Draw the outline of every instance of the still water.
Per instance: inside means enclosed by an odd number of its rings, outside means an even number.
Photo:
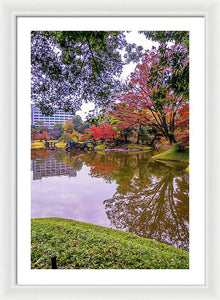
[[[122,230],[130,232],[140,236],[152,239],[169,244],[188,251],[189,243],[189,176],[185,169],[188,165],[173,163],[164,163],[152,161],[149,153],[115,152],[111,153],[73,154],[67,153],[62,150],[53,151],[43,150],[32,150],[32,160],[31,164],[32,178],[32,199],[31,210],[32,218],[56,217],[67,218]]]

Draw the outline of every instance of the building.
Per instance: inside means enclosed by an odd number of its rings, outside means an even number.
[[[57,110],[55,114],[52,116],[46,116],[41,113],[40,109],[33,104],[31,104],[31,125],[37,125],[39,121],[40,122],[43,122],[47,127],[51,128],[57,123],[63,123],[67,120],[71,119],[74,116],[70,113],[67,113],[61,110]]]
[[[38,180],[43,178],[41,177],[65,176],[74,177],[78,176],[77,175],[77,173],[75,169],[74,169],[70,166],[64,165],[66,164],[62,161],[58,161],[52,156],[47,158],[44,162],[36,160],[33,160],[32,164],[33,176],[33,180]]]

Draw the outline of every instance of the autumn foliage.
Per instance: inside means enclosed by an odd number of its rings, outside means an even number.
[[[141,63],[137,65],[136,69],[131,75],[129,85],[131,89],[119,95],[115,105],[111,108],[113,116],[121,122],[117,126],[122,130],[131,127],[136,128],[142,126],[149,126],[162,134],[171,145],[175,142],[175,131],[178,128],[177,119],[182,117],[184,111],[185,117],[188,105],[187,83],[184,87],[185,82],[180,82],[182,73],[188,66],[188,51],[183,43],[166,48],[161,46],[159,49],[153,48],[150,50],[146,51]],[[175,81],[181,88],[175,88]],[[180,127],[184,126],[179,123]],[[187,134],[186,129],[184,134]]]
[[[102,123],[98,126],[96,126],[94,125],[88,129],[88,135],[91,139],[96,140],[101,139],[105,140],[112,139],[116,134],[115,130],[113,129],[113,125],[111,125],[107,123]]]
[[[82,135],[78,132],[81,122],[79,116],[73,122],[74,118],[64,122],[62,128],[64,132],[60,139],[65,140],[73,140],[81,142],[85,142],[91,140],[105,142],[103,141],[114,139],[115,143],[134,142],[151,146],[157,143],[171,145],[177,142],[185,146],[189,146],[189,49],[185,40],[188,35],[181,33],[177,42],[169,45],[162,40],[159,46],[146,51],[137,65],[133,73],[130,74],[130,78],[126,89],[115,92],[114,96],[105,108],[105,113],[95,118],[90,118],[86,124],[87,128]],[[42,134],[32,134],[33,139],[41,139],[47,141],[49,138],[44,131]],[[171,39],[178,36],[171,32]],[[160,38],[163,34],[164,33],[160,33]],[[165,40],[169,37],[165,36]]]
[[[179,116],[176,121],[176,129],[175,136],[177,141],[182,143],[183,146],[189,146],[189,104],[186,104],[186,105],[180,108],[178,113],[179,115]]]
[[[45,131],[42,132],[44,133],[40,133],[32,134],[32,139],[35,140],[42,140],[46,141],[50,139],[50,138],[47,132]]]

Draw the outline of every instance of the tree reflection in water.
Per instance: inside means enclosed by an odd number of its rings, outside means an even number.
[[[163,242],[188,251],[189,243],[189,175],[184,171],[185,165],[167,166],[165,164],[151,161],[148,154],[139,154],[113,153],[106,155],[97,154],[91,158],[84,161],[91,166],[90,175],[96,177],[103,177],[108,182],[114,180],[118,185],[117,191],[111,198],[104,201],[106,212],[111,223],[115,228],[128,231],[141,236]]]
[[[186,165],[180,164],[166,165],[162,163],[152,161],[149,153],[102,153],[78,154],[72,155],[68,154],[63,151],[54,152],[54,158],[59,161],[63,161],[68,166],[70,166],[79,172],[84,164],[90,167],[89,175],[93,177],[103,178],[107,183],[117,182],[117,190],[111,198],[104,200],[105,209],[112,226],[119,229],[128,231],[140,236],[152,239],[169,244],[188,251],[189,243],[189,175],[185,171]],[[46,159],[44,151],[41,159]]]

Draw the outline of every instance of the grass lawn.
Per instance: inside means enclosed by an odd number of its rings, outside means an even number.
[[[170,149],[166,151],[159,154],[153,156],[152,158],[158,160],[170,160],[174,161],[189,162],[189,148],[185,148],[185,150],[183,151],[176,151],[175,149],[171,148]]]
[[[126,144],[125,147],[127,147],[129,149],[133,149],[148,150],[152,150],[152,148],[148,146],[144,145],[129,143],[131,144]]]
[[[57,142],[56,145],[57,148],[64,148],[65,147],[67,143],[65,142]]]
[[[119,148],[119,149],[122,148],[120,149],[128,148],[128,150],[135,150],[140,151],[138,150],[147,151],[145,150],[149,151],[153,149],[152,148],[148,146],[144,145],[140,145],[135,143],[126,143],[128,144],[124,144],[120,146],[114,148],[114,147],[111,149],[116,150]],[[98,145],[94,148],[97,150],[107,150],[105,149],[109,150],[107,145],[103,144],[100,144],[102,145]]]
[[[185,251],[151,240],[139,237],[130,233],[90,224],[66,219],[54,218],[48,218],[44,219],[32,219],[31,236],[31,268],[51,269],[50,257],[54,252],[57,257],[57,267],[68,269],[112,269],[189,269],[189,253]]]
[[[45,142],[35,141],[33,142],[31,142],[31,149],[36,149],[45,148]],[[56,147],[59,148],[64,148],[66,146],[66,142],[59,142],[58,144],[57,140],[51,140],[48,142],[56,143]]]
[[[35,141],[36,142],[31,142],[31,149],[36,149],[45,148],[45,142]]]

